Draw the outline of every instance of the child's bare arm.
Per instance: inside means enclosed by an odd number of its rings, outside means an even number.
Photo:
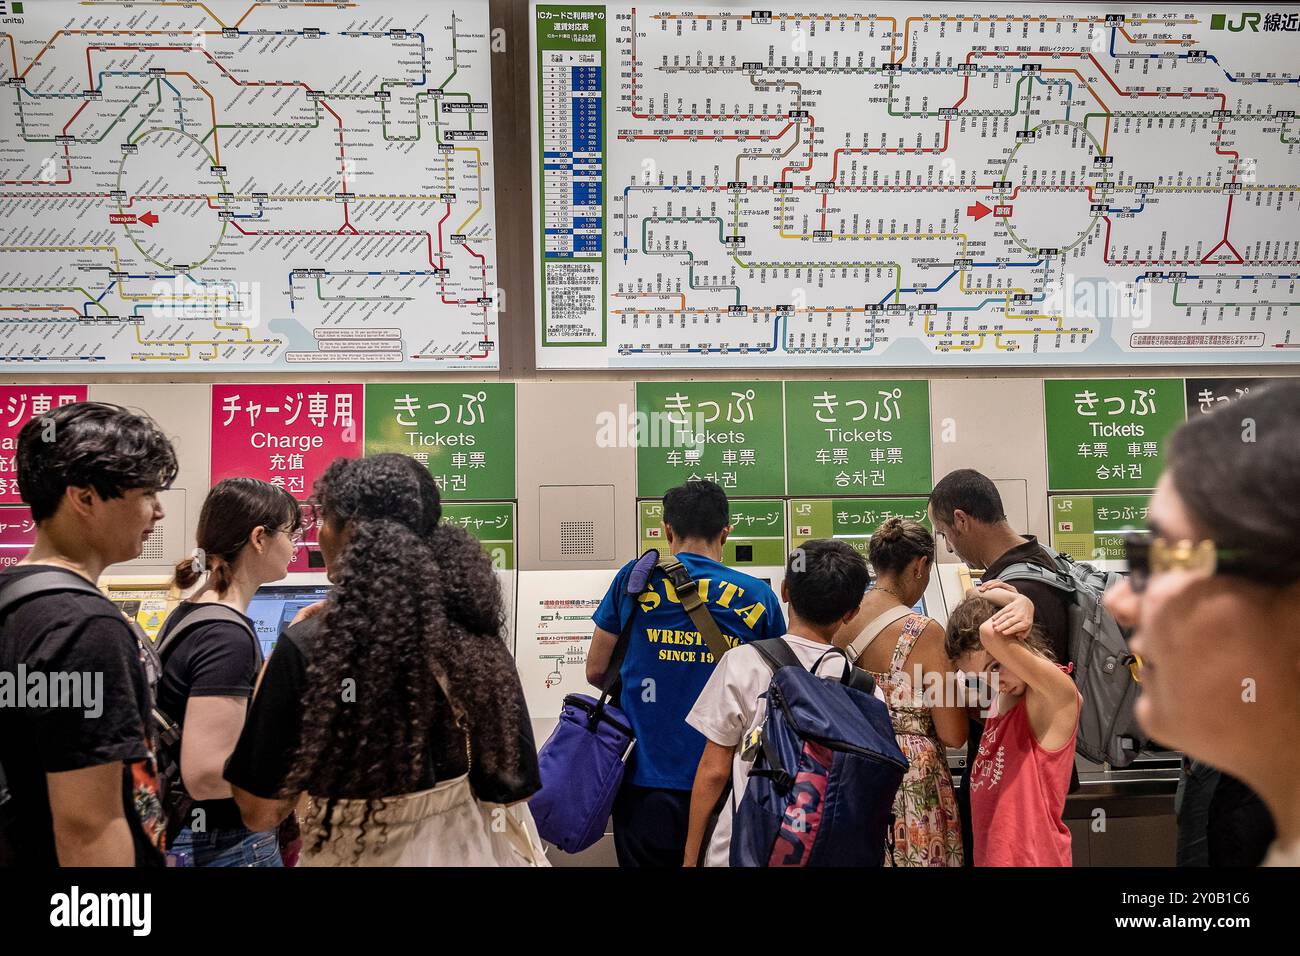
[[[1053,662],[1035,653],[1021,641],[998,632],[990,619],[981,626],[980,635],[983,646],[996,660],[1007,666],[1024,680],[1031,690],[1041,693],[1055,706],[1062,706],[1066,703],[1074,704],[1076,692],[1073,680]]]

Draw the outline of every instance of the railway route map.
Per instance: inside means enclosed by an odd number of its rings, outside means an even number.
[[[375,368],[498,368],[488,0],[420,4],[393,0],[338,2],[5,0],[0,29],[0,364],[14,372],[330,369]]]
[[[1300,6],[941,3],[704,4],[670,9],[640,1],[533,5],[537,359],[540,368],[1067,366],[1295,362],[1300,346]]]

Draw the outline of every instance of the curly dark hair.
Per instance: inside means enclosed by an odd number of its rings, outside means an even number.
[[[505,615],[497,578],[480,544],[462,528],[442,522],[438,488],[426,467],[404,454],[382,454],[369,458],[335,460],[316,482],[315,493],[323,521],[350,536],[334,570],[335,586],[321,615],[321,635],[309,662],[299,751],[285,791],[307,792],[327,802],[314,850],[329,840],[335,800],[345,798],[368,801],[360,825],[362,843],[368,823],[387,798],[416,790],[427,759],[432,728],[452,714],[463,714],[475,765],[513,766],[528,713],[500,689],[518,680],[513,658],[502,637]],[[345,703],[341,689],[348,678],[355,682],[355,701]],[[439,678],[446,682],[451,701],[440,691]]]

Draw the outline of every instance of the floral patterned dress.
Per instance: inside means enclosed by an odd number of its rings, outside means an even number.
[[[956,867],[962,865],[963,855],[960,818],[945,748],[938,739],[931,711],[923,703],[922,689],[914,687],[903,666],[929,621],[925,616],[913,614],[904,619],[902,633],[893,652],[888,673],[870,672],[886,697],[899,746],[909,761],[909,767],[895,798],[894,843],[891,854],[886,854],[886,865],[905,867]]]

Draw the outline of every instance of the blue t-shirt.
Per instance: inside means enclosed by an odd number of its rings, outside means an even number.
[[[620,672],[622,684],[621,706],[638,738],[630,759],[630,783],[645,787],[690,791],[706,739],[684,721],[715,667],[713,656],[662,572],[653,572],[648,589],[636,598],[625,593],[626,581],[635,561],[630,561],[619,572],[592,618],[597,628],[619,635],[630,615],[635,615],[628,648]],[[734,644],[783,636],[787,627],[778,598],[767,583],[703,556],[688,552],[675,555],[689,571],[724,636]]]

